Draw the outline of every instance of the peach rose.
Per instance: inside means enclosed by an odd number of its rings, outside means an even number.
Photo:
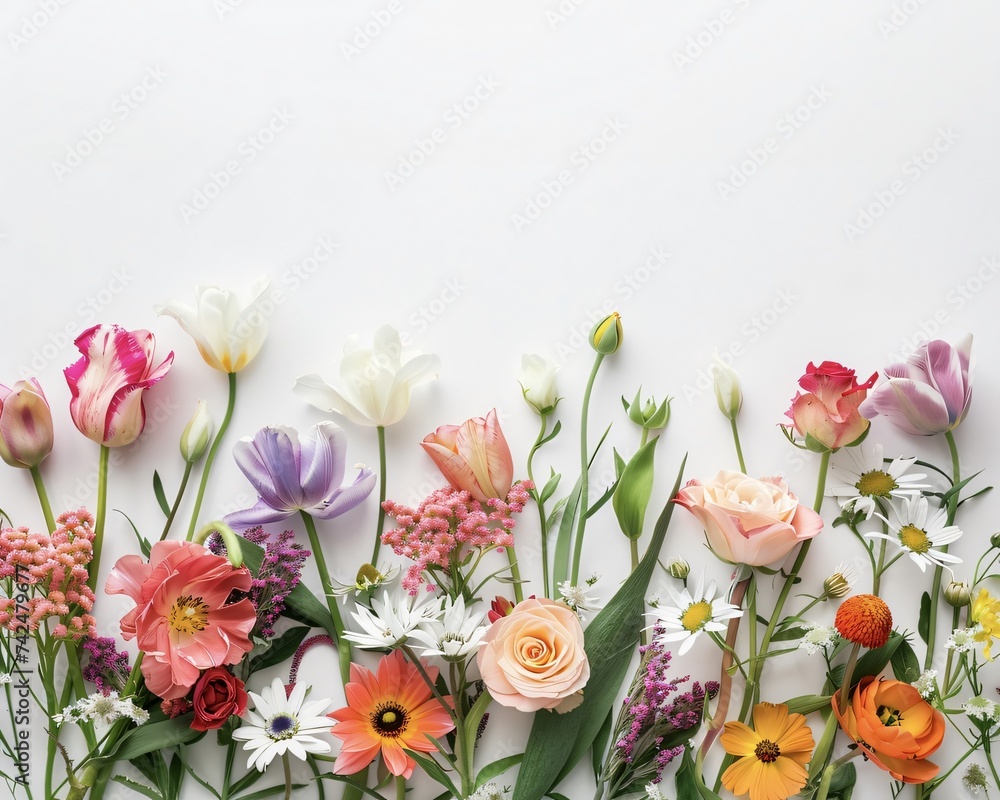
[[[784,558],[796,544],[816,536],[824,526],[821,517],[812,510],[800,505],[795,495],[791,494],[785,481],[776,477],[755,479],[738,472],[720,471],[714,479],[705,485],[693,479],[678,494],[675,501],[694,514],[704,528],[710,546],[717,555],[728,562],[757,566],[772,564]]]
[[[495,621],[484,637],[484,644],[477,653],[477,661],[483,680],[495,700],[502,705],[529,712],[545,709],[555,709],[561,713],[572,709],[582,702],[582,690],[590,677],[590,667],[584,648],[584,633],[577,614],[564,605],[544,599],[526,599],[515,606],[509,615]]]

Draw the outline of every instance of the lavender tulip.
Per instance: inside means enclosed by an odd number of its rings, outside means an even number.
[[[225,522],[232,527],[244,528],[283,520],[301,510],[317,519],[331,519],[357,506],[370,494],[376,484],[376,477],[370,469],[362,467],[354,483],[348,486],[341,486],[345,473],[346,433],[332,422],[320,422],[304,437],[288,426],[264,427],[254,437],[241,439],[234,447],[234,456],[237,464],[258,493],[259,499],[254,507],[226,515]]]
[[[956,348],[941,340],[934,340],[923,345],[912,354],[906,362],[889,366],[883,372],[887,379],[872,391],[859,408],[860,414],[869,419],[881,415],[905,432],[916,435],[932,435],[952,430],[961,423],[969,409],[972,387],[971,334]]]

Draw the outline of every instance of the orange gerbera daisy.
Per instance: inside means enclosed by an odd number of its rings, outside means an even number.
[[[409,778],[417,764],[403,750],[432,752],[437,748],[427,737],[440,737],[454,729],[453,717],[432,694],[431,690],[415,666],[406,661],[401,651],[397,650],[382,658],[375,673],[357,664],[351,664],[351,681],[345,687],[348,706],[327,715],[339,721],[330,732],[344,742],[333,769],[336,774],[353,774],[367,767],[380,752],[389,771],[394,775]],[[438,668],[425,665],[425,671],[432,681],[437,680]]]
[[[753,712],[753,729],[740,722],[728,722],[719,740],[726,752],[739,758],[723,773],[722,782],[727,789],[737,795],[749,794],[750,800],[785,800],[800,791],[806,784],[809,775],[804,766],[810,761],[815,744],[812,734],[802,714],[789,714],[788,705],[763,702],[756,705]]]

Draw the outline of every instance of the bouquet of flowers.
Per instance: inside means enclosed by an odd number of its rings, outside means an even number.
[[[203,500],[233,417],[238,376],[264,346],[268,323],[255,304],[269,289],[263,278],[243,292],[200,286],[195,304],[170,303],[156,310],[178,321],[210,368],[228,376],[229,403],[217,431],[203,402],[179,436],[183,473],[172,499],[158,472],[151,480],[163,527],[133,526],[134,548],[100,577],[115,451],[138,441],[145,425],[144,397],[170,370],[175,354],[157,355],[153,333],[102,323],[75,339],[82,357],[64,370],[74,425],[99,447],[95,507],[52,510],[42,470],[54,442],[52,410],[37,379],[0,388],[0,458],[30,476],[41,512],[37,519],[4,519],[0,539],[0,676],[9,711],[0,724],[3,776],[16,796],[100,800],[112,785],[140,796],[172,800],[195,790],[219,800],[301,796],[387,799],[430,787],[440,800],[566,800],[564,779],[578,787],[589,761],[594,798],[851,798],[859,770],[882,771],[893,798],[913,783],[916,798],[928,798],[958,769],[971,790],[1000,786],[991,751],[1000,720],[986,675],[1000,631],[1000,599],[993,594],[1000,535],[988,539],[972,568],[948,549],[963,537],[958,511],[988,490],[962,471],[955,432],[968,414],[972,390],[971,337],[957,346],[935,340],[863,381],[840,363],[808,364],[782,426],[788,443],[817,459],[818,484],[811,509],[782,477],[748,476],[737,423],[744,397],[737,375],[721,361],[713,368],[717,403],[732,429],[735,451],[713,478],[685,479],[683,461],[657,521],[648,526],[657,444],[670,419],[670,400],[622,399],[624,415],[639,431],[634,453],[613,452],[614,477],[598,490],[592,468],[607,436],[591,437],[590,404],[602,363],[623,345],[619,314],[600,319],[588,336],[595,362],[582,391],[578,462],[569,474],[536,468],[544,450],[563,430],[553,362],[525,355],[520,389],[540,428],[520,471],[495,410],[457,424],[440,424],[419,443],[441,474],[440,483],[415,503],[387,497],[387,430],[407,413],[413,388],[438,375],[438,357],[407,352],[393,327],[379,328],[369,349],[352,337],[344,348],[338,387],[311,373],[296,380],[294,395],[349,426],[375,429],[380,465],[347,478],[347,432],[328,418],[303,433],[273,421],[228,446],[257,500],[218,519],[202,518]],[[344,582],[337,548],[318,529],[371,499],[379,487],[372,556]],[[615,521],[628,543],[630,569],[604,598],[581,565],[598,514]],[[815,588],[802,579],[812,540],[840,527],[866,566],[841,565]],[[887,458],[871,429],[886,422],[915,437],[944,437],[952,459],[948,467],[914,456]],[[920,611],[917,631],[900,630],[879,590],[888,570],[908,571]],[[498,706],[530,718],[530,731],[515,751],[491,759],[481,741]],[[677,507],[695,520],[715,561],[696,573],[668,529]],[[775,677],[778,657],[804,660],[816,675],[812,692],[792,697]],[[298,679],[304,654],[320,651],[341,685],[316,687]],[[718,669],[694,679],[681,666],[693,649],[719,649]],[[940,764],[935,755],[947,737],[965,740],[952,764]],[[106,596],[121,595],[128,609],[119,619],[105,619]],[[28,727],[35,709],[45,718],[45,742],[31,738]],[[205,766],[193,756],[195,743],[222,748]],[[30,752],[46,749],[43,775],[32,769]],[[653,576],[666,581],[663,596],[651,597]]]

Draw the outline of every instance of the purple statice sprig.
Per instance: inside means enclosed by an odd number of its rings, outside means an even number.
[[[122,692],[127,682],[130,672],[127,652],[118,652],[116,639],[109,637],[99,637],[84,640],[81,646],[88,656],[87,663],[83,666],[82,673],[84,679],[94,684],[100,693],[107,696],[113,691]]]
[[[682,687],[690,680],[690,676],[667,678],[672,655],[658,640],[663,631],[656,626],[651,644],[639,647],[640,662],[616,722],[613,741],[602,774],[602,782],[609,786],[607,797],[613,798],[636,791],[634,787],[659,782],[666,766],[682,754],[702,721],[706,694],[712,697],[719,687],[714,681],[702,685],[696,681],[683,692]]]
[[[294,541],[294,533],[288,530],[276,535],[269,534],[259,525],[243,531],[242,537],[264,550],[260,567],[252,579],[250,591],[246,595],[256,609],[257,621],[251,633],[251,638],[269,640],[275,636],[274,625],[285,610],[285,600],[300,581],[302,569],[311,552]],[[218,555],[225,554],[225,547],[221,537],[214,535],[208,541],[209,550]]]

